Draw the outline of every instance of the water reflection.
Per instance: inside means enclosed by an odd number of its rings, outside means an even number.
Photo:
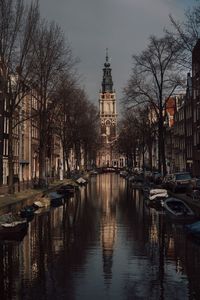
[[[105,174],[98,178],[97,185],[97,192],[99,196],[98,202],[101,202],[101,218],[100,222],[101,226],[100,229],[100,237],[102,248],[103,268],[105,283],[107,285],[109,285],[112,279],[112,275],[113,255],[116,236],[117,227],[116,216],[116,206],[118,198],[118,189],[117,189],[119,178],[115,176],[110,175],[109,177]]]
[[[147,206],[138,190],[131,190],[124,179],[115,174],[104,174],[92,178],[87,188],[83,187],[75,198],[68,199],[64,205],[39,214],[30,222],[27,234],[22,241],[6,242],[0,241],[0,299],[111,299],[200,299],[200,244],[188,237],[180,224],[169,223],[163,212]]]

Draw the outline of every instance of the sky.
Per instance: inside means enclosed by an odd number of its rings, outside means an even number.
[[[41,15],[50,21],[53,20],[59,24],[65,34],[66,40],[70,43],[74,56],[79,58],[80,62],[77,67],[80,74],[80,85],[85,88],[88,97],[94,104],[98,105],[99,91],[101,87],[102,75],[102,69],[105,61],[106,49],[107,47],[111,64],[114,87],[117,95],[118,103],[122,97],[122,90],[130,77],[132,64],[132,54],[138,54],[145,49],[150,35],[162,36],[164,27],[170,28],[169,15],[170,13],[179,20],[183,19],[184,14],[184,10],[198,3],[198,0],[40,0],[40,7]]]

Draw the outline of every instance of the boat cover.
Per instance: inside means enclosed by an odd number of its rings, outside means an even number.
[[[167,198],[168,197],[168,193],[166,192],[162,192],[164,193],[159,193],[151,195],[149,198],[149,200],[155,200],[157,198]]]
[[[150,191],[150,195],[160,194],[163,193],[167,193],[167,190],[165,189],[151,189]]]
[[[86,180],[83,178],[81,177],[76,180],[76,182],[80,184],[82,184],[86,183]]]

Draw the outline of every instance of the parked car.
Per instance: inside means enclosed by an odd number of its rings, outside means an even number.
[[[200,178],[193,178],[192,180],[193,184],[193,188],[196,190],[199,190],[200,192]]]
[[[177,173],[171,174],[172,176],[171,180],[169,180],[168,185],[170,190],[175,193],[175,192],[180,191],[186,191],[192,187],[193,185],[192,178],[189,172],[179,172]]]
[[[189,192],[188,191],[187,196],[192,197],[190,198],[194,201],[200,201],[200,191],[198,190],[193,190]]]

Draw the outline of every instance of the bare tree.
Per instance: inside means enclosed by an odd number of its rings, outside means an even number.
[[[8,119],[8,160],[9,176],[8,181],[10,194],[14,192],[13,185],[13,171],[14,162],[13,151],[15,139],[14,138],[14,131],[19,122],[23,121],[19,116],[21,102],[29,91],[30,73],[31,58],[33,52],[32,39],[39,18],[39,14],[37,1],[33,2],[29,7],[24,7],[24,0],[1,0],[0,3],[0,68],[3,99],[5,103],[6,110],[5,114]]]
[[[56,129],[56,131],[59,136],[61,140],[63,151],[63,175],[66,176],[66,163],[67,165],[67,172],[69,177],[70,172],[69,157],[70,151],[73,147],[72,136],[73,122],[71,122],[71,118],[74,102],[76,102],[74,95],[75,90],[77,85],[77,81],[75,77],[68,73],[64,73],[60,78],[54,97],[57,101],[57,105],[56,114],[54,110],[54,122]]]
[[[52,101],[57,101],[52,97],[54,94],[57,86],[59,82],[59,78],[61,73],[65,71],[69,71],[71,69],[75,62],[73,58],[71,49],[70,45],[65,43],[64,37],[62,32],[59,26],[53,22],[49,24],[44,20],[42,20],[39,25],[35,33],[33,41],[34,45],[34,56],[32,64],[32,75],[34,79],[33,83],[37,90],[39,95],[38,100],[39,126],[39,181],[40,185],[43,185],[45,180],[45,158],[46,156],[47,144],[48,118],[49,112],[52,108]]]
[[[154,36],[150,36],[148,47],[139,55],[133,55],[133,62],[134,64],[131,77],[127,85],[124,90],[124,103],[127,105],[131,105],[134,107],[148,103],[153,107],[158,121],[158,137],[159,159],[159,170],[165,174],[166,172],[165,152],[164,141],[164,130],[163,126],[165,106],[166,101],[175,91],[179,87],[184,83],[177,69],[177,58],[180,52],[180,47],[175,43],[174,38],[170,35],[166,35],[162,38],[157,38]]]
[[[138,120],[136,117],[136,111],[132,109],[133,110],[126,110],[119,124],[119,133],[117,141],[117,147],[119,152],[126,156],[127,162],[127,164],[129,168],[136,167],[137,165],[136,157],[139,144],[139,138],[140,134],[138,128],[138,124],[139,126]]]
[[[151,110],[148,105],[147,105],[142,108],[138,109],[137,110],[136,114],[138,121],[139,141],[139,145],[140,153],[142,154],[143,168],[145,168],[145,154],[147,151],[148,155],[148,166],[151,171],[152,171],[152,152],[153,142],[155,142],[156,136],[155,124],[152,121],[150,117],[151,111],[149,110]]]
[[[86,148],[86,139],[88,144],[89,144],[88,137],[87,139],[87,134],[92,138],[89,132],[91,132],[90,126],[94,126],[94,116],[90,116],[91,109],[93,106],[88,102],[86,94],[84,90],[80,88],[76,88],[74,91],[74,101],[72,106],[71,107],[71,113],[70,117],[72,138],[73,146],[75,152],[76,160],[76,169],[79,169],[81,164],[81,149],[82,151],[85,145],[85,151],[87,151]],[[96,117],[96,112],[94,112],[94,113]],[[88,119],[91,117],[91,120]]]
[[[191,69],[192,65],[192,56],[191,54],[195,45],[200,37],[200,5],[198,4],[199,5],[195,6],[191,9],[186,10],[185,12],[185,16],[184,21],[181,22],[177,20],[171,15],[169,17],[172,25],[175,30],[171,33],[174,37],[174,41],[180,46],[182,50],[178,59],[178,62],[181,67],[188,69],[186,70]]]
[[[69,159],[70,150],[74,148],[76,153],[77,168],[80,166],[80,154],[81,148],[83,149],[84,155],[85,169],[88,161],[92,156],[94,161],[94,154],[96,147],[96,143],[98,135],[97,132],[97,113],[96,109],[87,99],[85,92],[79,87],[77,78],[69,74],[63,74],[60,79],[60,83],[57,90],[56,95],[59,104],[58,109],[59,118],[56,117],[57,131],[61,139],[63,148],[63,159],[64,165],[63,171],[65,176],[66,171],[65,168],[65,161],[67,164],[67,170],[68,176],[70,172]]]
[[[83,113],[81,120],[81,125],[80,129],[81,133],[81,137],[82,145],[84,153],[84,163],[85,163],[84,167],[86,170],[88,166],[90,167],[95,164],[96,159],[96,155],[99,144],[100,136],[99,137],[98,124],[98,113],[97,109],[93,104],[86,100],[85,103]]]

